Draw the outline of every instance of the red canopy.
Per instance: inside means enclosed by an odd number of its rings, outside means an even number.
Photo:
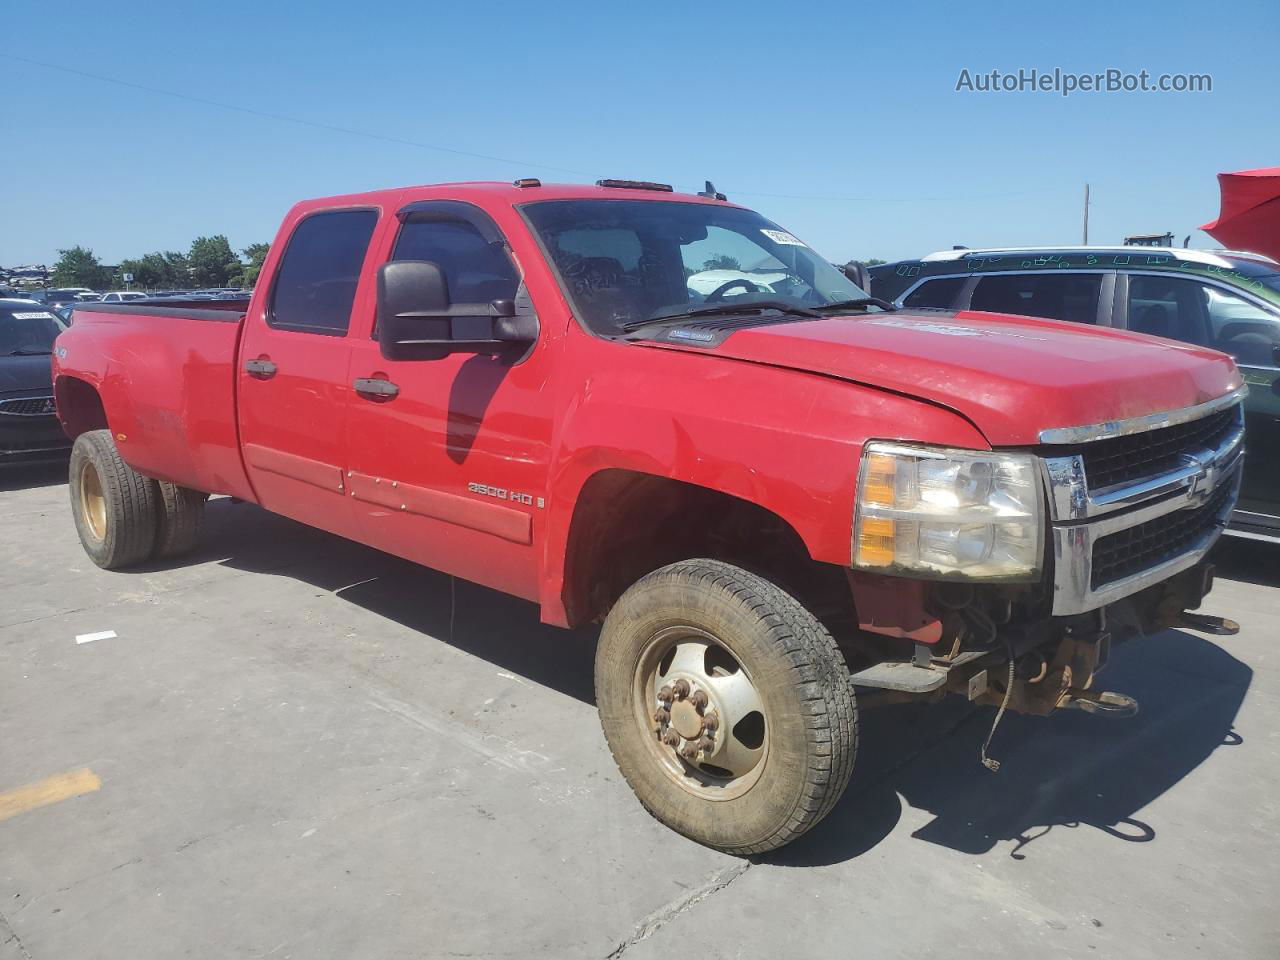
[[[1218,174],[1221,196],[1221,211],[1217,219],[1200,227],[1229,249],[1257,252],[1280,260],[1280,167]]]

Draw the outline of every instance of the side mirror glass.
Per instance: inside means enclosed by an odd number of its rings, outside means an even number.
[[[529,346],[537,337],[537,324],[535,316],[518,316],[513,300],[502,299],[484,303],[455,303],[450,300],[447,279],[439,265],[428,261],[391,261],[379,268],[377,276],[377,336],[382,356],[395,360],[422,360],[439,359],[452,353],[499,354],[518,346]]]

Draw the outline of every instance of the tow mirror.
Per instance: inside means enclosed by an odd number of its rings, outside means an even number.
[[[427,261],[392,261],[379,268],[377,276],[377,336],[382,356],[394,360],[422,360],[439,359],[451,353],[497,354],[532,343],[537,338],[537,320],[533,314],[518,317],[513,300],[502,299],[478,303],[455,303],[450,300],[446,276],[438,264]]]
[[[842,273],[853,283],[865,292],[869,292],[870,288],[869,284],[870,278],[866,265],[858,261],[850,261],[839,268]]]

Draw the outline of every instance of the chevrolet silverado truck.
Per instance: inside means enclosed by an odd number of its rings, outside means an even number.
[[[787,230],[714,192],[681,196],[666,185],[605,179],[592,186],[551,186],[532,180],[406,188],[303,202],[287,214],[250,300],[85,305],[55,346],[56,412],[73,443],[69,490],[75,526],[89,558],[108,570],[178,556],[194,547],[207,495],[225,494],[427,566],[536,602],[544,622],[569,627],[600,622],[594,678],[602,728],[620,770],[651,814],[694,840],[737,855],[767,851],[800,836],[832,809],[851,777],[858,733],[856,700],[960,697],[1041,716],[1059,708],[1131,714],[1133,700],[1093,686],[1113,643],[1189,622],[1213,580],[1205,557],[1234,506],[1240,484],[1242,379],[1231,359],[1215,351],[1108,330],[976,311],[912,313],[872,298]]]

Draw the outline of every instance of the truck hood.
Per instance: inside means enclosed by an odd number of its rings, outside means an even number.
[[[1220,397],[1241,385],[1241,378],[1231,358],[1218,352],[1145,335],[1064,322],[971,311],[954,313],[897,311],[891,313],[844,316],[755,327],[735,331],[716,347],[695,347],[664,336],[662,346],[816,373],[902,393],[951,408],[972,422],[993,446],[1032,445],[1044,429],[1093,425],[1179,409]],[[894,437],[892,425],[886,424],[886,437]]]

